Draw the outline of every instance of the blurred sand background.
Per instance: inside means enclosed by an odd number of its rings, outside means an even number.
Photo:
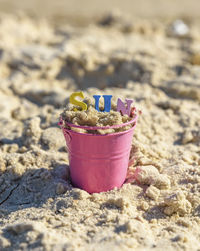
[[[18,1],[12,0],[0,0],[0,12],[15,13],[19,11],[23,11],[32,15],[39,17],[46,17],[57,22],[67,21],[74,24],[83,24],[95,19],[108,12],[116,10],[133,17],[150,18],[166,18],[189,17],[196,18],[200,17],[200,2],[197,0],[167,0],[169,1],[161,0],[113,0],[109,1],[105,0],[75,0],[71,1],[63,0],[52,1],[44,0],[22,0]]]

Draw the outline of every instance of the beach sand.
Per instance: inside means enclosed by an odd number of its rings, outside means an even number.
[[[49,24],[47,19],[31,18],[24,14],[1,14],[0,23],[0,174],[0,250],[96,250],[200,250],[200,84],[200,33],[198,24],[192,18],[183,23],[157,19],[150,20],[135,18],[133,22],[122,15],[112,15],[102,18],[99,22],[80,28],[67,24],[57,25]],[[91,194],[71,186],[69,176],[68,156],[63,135],[57,123],[71,93],[80,89],[84,91],[85,96],[109,94],[123,98],[135,99],[135,107],[142,110],[134,135],[131,157],[135,159],[133,164],[129,169],[126,182],[122,188],[98,194]],[[136,170],[139,171],[136,181],[133,174]]]

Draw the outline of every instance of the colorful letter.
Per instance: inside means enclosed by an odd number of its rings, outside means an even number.
[[[110,112],[111,108],[111,101],[112,95],[103,95],[104,101],[104,108],[103,112]],[[101,96],[102,95],[93,95],[93,96],[95,100],[95,108],[97,111],[101,111],[99,109],[99,100]]]
[[[130,100],[126,99],[127,108],[120,98],[118,98],[117,105],[117,111],[122,113],[122,115],[127,114],[129,117],[130,115],[130,111],[131,105],[133,101],[134,100]]]
[[[76,100],[75,97],[77,97],[77,96],[81,98],[84,98],[83,92],[75,92],[76,93],[72,93],[70,96],[70,103],[74,105],[79,106],[82,108],[82,112],[83,110],[87,110],[87,104],[83,102]],[[79,109],[75,108],[74,107],[74,111],[76,111]]]

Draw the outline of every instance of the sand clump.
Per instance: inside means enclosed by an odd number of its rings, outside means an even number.
[[[15,250],[43,250],[47,251],[74,250],[196,250],[200,250],[200,173],[199,169],[200,161],[199,148],[200,144],[199,81],[200,70],[197,56],[198,52],[200,35],[198,25],[191,20],[189,24],[184,21],[189,30],[182,36],[170,32],[173,22],[154,20],[138,20],[132,21],[117,16],[87,27],[57,26],[50,25],[48,21],[31,18],[25,15],[2,15],[0,25],[0,101],[0,219],[0,250],[10,251]],[[60,114],[68,121],[78,125],[97,125],[102,126],[127,122],[131,118],[119,115],[113,103],[111,114],[97,113],[90,105],[88,113],[80,111],[75,112],[68,108],[63,112],[73,91],[84,91],[84,96],[90,98],[94,95],[112,95],[115,105],[114,97],[134,100],[133,105],[142,110],[133,137],[131,154],[132,164],[129,168],[126,181],[122,188],[98,194],[91,194],[71,186],[68,156],[64,137],[58,125]],[[94,133],[106,133],[99,130]]]
[[[165,208],[164,213],[168,215],[172,215],[174,213],[180,214],[182,216],[186,214],[191,212],[192,207],[191,204],[186,198],[184,194],[185,193],[179,192],[176,193],[171,195],[165,198],[165,203],[167,207]]]
[[[169,189],[170,187],[170,181],[167,175],[163,174],[160,174],[156,167],[152,166],[143,166],[138,169],[138,170],[136,178],[139,182],[139,183],[149,185],[153,185],[158,188],[161,189]]]

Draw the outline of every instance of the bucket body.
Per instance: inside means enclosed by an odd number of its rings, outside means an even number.
[[[121,187],[125,180],[128,166],[133,134],[135,126],[126,131],[110,134],[103,135],[80,133],[74,131],[66,128],[62,128],[65,138],[67,146],[69,157],[70,174],[72,183],[75,187],[81,188],[89,193],[96,193],[101,192],[108,191],[116,187],[118,188]]]

